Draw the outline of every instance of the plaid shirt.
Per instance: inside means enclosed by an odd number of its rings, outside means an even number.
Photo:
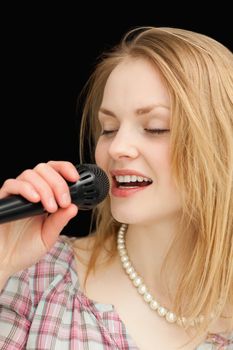
[[[27,269],[16,274],[10,278],[0,296],[0,350],[30,349],[37,350],[115,350],[138,350],[123,324],[112,305],[96,303],[86,297],[80,290],[73,252],[71,247],[61,236],[53,247],[38,263]],[[195,350],[233,350],[233,334],[228,338],[224,338],[220,335],[210,334],[204,343]]]

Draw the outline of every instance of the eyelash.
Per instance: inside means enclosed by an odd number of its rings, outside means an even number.
[[[170,131],[170,129],[143,129],[146,131],[153,134],[162,134]]]
[[[152,134],[162,134],[170,131],[170,129],[143,129],[146,131]],[[108,135],[117,131],[118,130],[103,130],[101,133],[101,135]]]

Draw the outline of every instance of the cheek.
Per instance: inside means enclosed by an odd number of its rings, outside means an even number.
[[[97,165],[104,169],[106,169],[107,155],[106,146],[102,141],[98,141],[96,146],[95,153],[95,160]]]
[[[145,154],[147,154],[147,158],[153,166],[155,173],[160,173],[164,175],[169,175],[170,173],[170,157],[169,146],[162,142],[161,143],[157,143],[155,147],[153,144],[148,146],[145,150]]]
[[[150,164],[152,164],[153,170],[156,175],[157,175],[159,183],[166,186],[166,187],[173,188],[174,184],[172,175],[171,170],[171,163],[169,145],[161,144],[157,144],[157,146],[154,152],[152,152],[148,153],[148,155],[147,159],[150,159]],[[153,150],[153,147],[149,148]]]
[[[165,149],[164,148],[163,157],[162,155],[160,159],[161,171],[161,180],[166,186],[170,191],[176,191],[176,188],[174,178],[172,173],[171,164],[171,160],[169,148]]]

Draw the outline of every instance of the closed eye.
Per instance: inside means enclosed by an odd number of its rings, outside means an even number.
[[[101,135],[105,135],[110,134],[117,131],[118,130],[102,130]]]
[[[165,133],[170,131],[170,129],[143,129],[146,131],[150,133],[156,134],[160,134]]]

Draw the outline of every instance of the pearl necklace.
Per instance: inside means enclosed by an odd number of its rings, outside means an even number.
[[[203,321],[204,317],[200,316],[196,318],[191,322],[188,321],[186,317],[178,317],[175,313],[160,305],[154,298],[150,293],[148,289],[144,283],[142,278],[138,275],[131,262],[127,254],[127,251],[125,243],[125,233],[127,228],[127,224],[122,224],[118,232],[118,237],[117,241],[118,245],[118,250],[123,267],[126,273],[129,277],[133,284],[137,289],[138,293],[142,296],[144,300],[149,306],[151,310],[155,310],[160,317],[164,317],[165,320],[170,323],[176,323],[180,326],[188,325],[190,326],[194,326],[199,323]]]

